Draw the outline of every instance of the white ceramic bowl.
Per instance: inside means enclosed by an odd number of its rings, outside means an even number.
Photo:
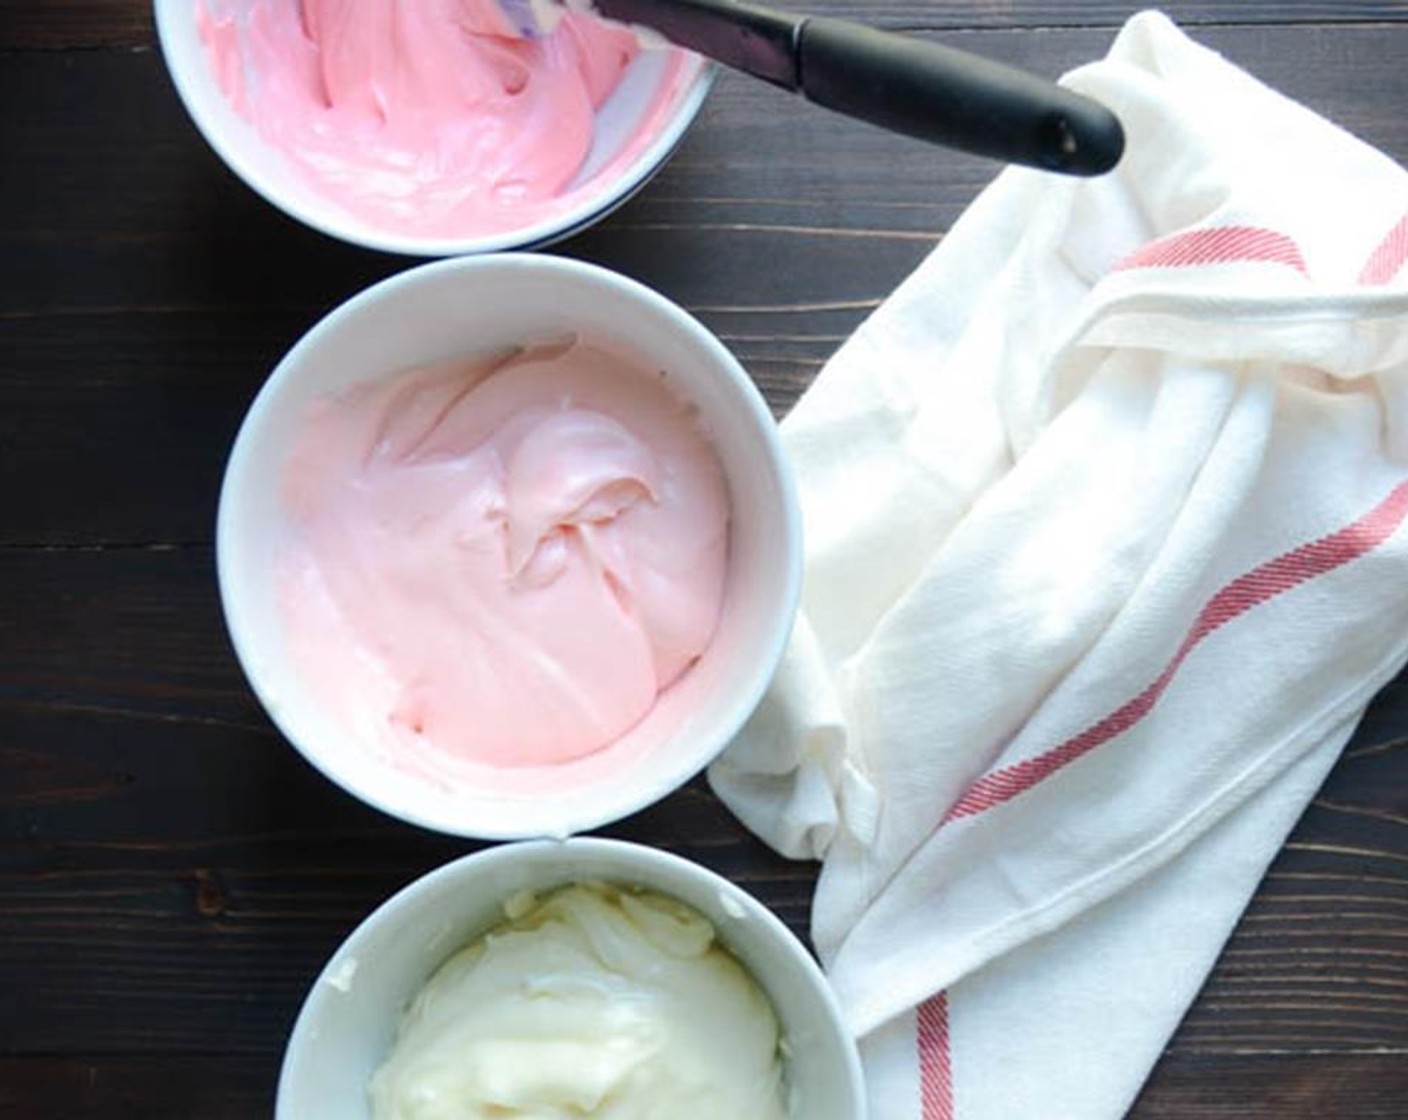
[[[213,76],[197,29],[198,0],[154,0],[155,23],[163,58],[181,100],[200,133],[222,160],[252,189],[293,218],[328,235],[370,248],[406,255],[446,256],[542,246],[571,235],[608,215],[648,182],[678,145],[703,104],[716,72],[713,66],[691,57],[682,74],[672,75],[662,51],[643,51],[633,62],[617,89],[598,112],[592,149],[570,190],[571,203],[548,218],[527,218],[521,227],[499,233],[458,237],[415,236],[381,229],[323,197],[232,108]],[[660,90],[669,89],[670,105],[658,118],[649,138],[635,135]],[[638,155],[623,164],[610,165],[629,142],[638,145]]]
[[[583,839],[499,846],[455,861],[412,883],[373,912],[337,950],[308,994],[289,1041],[278,1087],[276,1120],[368,1120],[367,1082],[389,1052],[398,1018],[412,997],[449,956],[503,919],[503,901],[522,890],[543,891],[571,882],[592,879],[639,886],[680,899],[703,913],[714,925],[722,941],[761,985],[774,1005],[788,1050],[787,1074],[795,1120],[865,1120],[866,1109],[857,1051],[843,1024],[833,994],[813,959],[784,925],[751,895],[697,864],[653,849],[617,841]]]
[[[794,490],[775,423],[752,381],[722,344],[686,312],[643,285],[594,266],[540,254],[501,254],[436,262],[402,273],[358,295],[320,321],[281,361],[250,408],[231,453],[221,494],[217,528],[217,566],[222,603],[235,650],[255,692],[281,730],[312,764],[352,794],[404,820],[453,834],[495,839],[567,836],[618,819],[662,798],[698,772],[725,746],[757,704],[780,658],[794,618],[801,579],[801,528]],[[547,786],[511,770],[483,788],[443,788],[398,766],[334,717],[288,651],[278,600],[277,555],[289,532],[280,498],[280,481],[287,457],[314,400],[429,362],[555,337],[574,331],[632,357],[644,368],[669,369],[675,388],[695,406],[724,469],[732,519],[724,599],[717,631],[700,660],[660,697],[651,713],[615,743],[587,757],[556,767]]]

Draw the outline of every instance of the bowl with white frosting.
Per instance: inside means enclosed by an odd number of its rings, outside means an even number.
[[[326,316],[279,363],[248,412],[228,461],[217,521],[217,572],[227,624],[239,662],[271,718],[307,760],[346,790],[400,819],[445,832],[491,840],[568,836],[631,814],[679,787],[718,754],[756,706],[781,657],[794,617],[800,586],[800,514],[775,424],[753,382],[718,340],[683,310],[643,285],[594,266],[539,254],[496,254],[426,264],[376,285]]]
[[[427,1120],[527,1116],[635,1117],[669,1116],[674,1120],[866,1120],[859,1058],[825,979],[806,949],[768,909],[736,885],[693,863],[657,850],[617,841],[578,839],[510,844],[467,856],[419,879],[378,908],[338,948],[310,990],[289,1041],[278,1086],[277,1120]]]
[[[293,218],[336,238],[390,252],[433,257],[531,247],[555,241],[600,219],[632,196],[658,171],[684,136],[707,96],[714,70],[696,56],[672,47],[642,43],[631,31],[575,11],[549,36],[531,39],[503,35],[496,0],[155,0],[155,19],[161,50],[176,90],[196,126],[215,152],[247,185]]]

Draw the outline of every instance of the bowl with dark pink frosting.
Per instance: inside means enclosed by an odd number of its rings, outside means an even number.
[[[642,43],[632,31],[580,12],[570,12],[550,35],[528,39],[503,33],[493,0],[155,0],[160,46],[177,92],[198,129],[223,161],[258,194],[299,221],[342,240],[395,253],[440,256],[539,246],[561,238],[607,215],[648,182],[680,142],[707,95],[714,70],[695,55],[661,44]]]
[[[486,839],[566,835],[616,820],[661,798],[696,774],[726,746],[761,699],[790,633],[800,586],[800,515],[775,423],[752,381],[720,342],[688,314],[650,289],[604,269],[544,255],[498,254],[430,264],[384,281],[327,315],[280,362],[249,411],[229,459],[218,516],[217,561],[222,601],[235,650],[254,690],[286,737],[313,765],[354,794],[396,816],[443,831]]]

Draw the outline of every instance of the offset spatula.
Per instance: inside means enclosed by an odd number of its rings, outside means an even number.
[[[607,19],[652,29],[674,43],[806,97],[813,103],[895,132],[991,158],[1074,175],[1097,175],[1115,167],[1124,149],[1124,131],[1113,113],[1093,100],[1019,70],[962,51],[838,19],[805,16],[733,0],[591,0],[590,8]],[[562,12],[561,0],[497,0],[509,30],[532,38],[550,31]],[[568,7],[588,7],[573,0]]]

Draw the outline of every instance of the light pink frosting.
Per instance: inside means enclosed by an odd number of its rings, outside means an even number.
[[[641,48],[630,31],[580,13],[568,13],[551,36],[529,41],[494,33],[504,25],[495,0],[199,0],[198,25],[215,77],[233,106],[327,198],[378,229],[418,236],[473,236],[515,229],[549,218],[569,206],[581,185],[574,183],[593,144],[596,114]],[[631,139],[592,179],[612,174],[639,155],[654,137],[698,64],[672,49],[667,74]]]
[[[724,588],[729,512],[722,470],[691,409],[670,389],[663,374],[637,370],[604,349],[571,340],[487,359],[459,360],[423,368],[318,403],[284,469],[283,496],[293,533],[279,564],[280,595],[293,654],[309,678],[360,736],[374,738],[404,769],[444,778],[469,764],[521,768],[567,762],[599,750],[629,730],[706,649],[718,621]]]

